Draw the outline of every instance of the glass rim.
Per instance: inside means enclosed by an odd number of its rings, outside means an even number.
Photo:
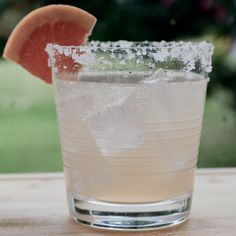
[[[172,49],[177,48],[180,50],[191,50],[195,49],[211,51],[214,49],[214,46],[210,43],[206,41],[152,41],[132,41],[121,40],[117,41],[90,41],[88,42],[84,45],[60,45],[56,43],[48,43],[46,48],[49,47],[53,49],[59,50],[63,50],[67,49],[71,50],[73,49],[78,50],[101,49],[105,50],[114,49],[133,49],[137,50],[146,48],[147,49],[159,49],[157,50],[166,49]]]
[[[168,42],[164,41],[144,41],[136,42],[120,40],[121,41],[108,41],[104,42],[96,41],[89,41],[86,45],[78,46],[68,46],[49,43],[44,50],[48,53],[50,66],[54,64],[55,56],[59,56],[63,55],[66,57],[71,57],[74,62],[83,65],[93,65],[97,63],[104,65],[107,69],[110,65],[112,60],[116,58],[119,60],[122,67],[121,63],[132,62],[139,64],[138,61],[144,61],[150,59],[155,63],[173,62],[173,65],[180,63],[181,69],[187,71],[198,70],[200,69],[203,73],[208,74],[212,69],[212,58],[214,47],[212,44],[205,41],[196,42],[172,41]],[[105,54],[108,58],[104,57]]]

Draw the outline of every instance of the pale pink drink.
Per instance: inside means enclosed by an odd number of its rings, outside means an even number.
[[[78,222],[95,227],[122,230],[141,230],[165,227],[175,225],[184,221],[189,217],[193,187],[194,173],[196,167],[204,109],[205,96],[209,73],[211,69],[211,59],[213,48],[209,43],[179,43],[151,42],[136,43],[122,41],[110,43],[102,43],[94,42],[85,47],[72,47],[53,45],[49,45],[47,49],[51,59],[54,86],[62,151],[70,212],[72,217]]]

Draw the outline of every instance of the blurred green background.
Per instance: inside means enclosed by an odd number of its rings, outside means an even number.
[[[138,41],[143,40],[207,40],[215,45],[215,52],[213,60],[213,70],[210,76],[205,112],[205,116],[199,156],[198,167],[225,167],[236,166],[236,18],[236,0],[162,0],[158,1],[150,0],[90,0],[58,1],[0,0],[0,48],[1,54],[9,34],[22,17],[32,10],[44,5],[59,3],[75,5],[94,14],[99,19],[90,39],[99,40],[117,40],[121,39]],[[4,173],[15,172],[29,172],[58,171],[62,170],[56,117],[51,86],[45,84],[31,75],[19,66],[1,59],[0,61],[0,172]]]

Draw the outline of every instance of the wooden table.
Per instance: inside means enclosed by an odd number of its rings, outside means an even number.
[[[158,236],[162,235],[173,236],[210,236],[214,235],[232,236],[236,236],[236,168],[225,169],[202,169],[197,171],[197,175],[195,183],[195,188],[192,211],[190,220],[185,224],[169,229],[165,229],[157,231],[127,233],[106,231],[91,229],[80,225],[74,222],[69,218],[65,193],[65,187],[62,173],[28,174],[20,175],[16,174],[12,175],[0,175],[0,236],[8,236],[12,235],[21,236],[64,236],[116,236],[120,235],[129,236]]]

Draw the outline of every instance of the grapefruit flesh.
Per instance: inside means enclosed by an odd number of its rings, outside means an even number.
[[[45,50],[47,43],[53,43],[66,46],[74,45],[77,46],[85,44],[96,22],[96,18],[87,12],[76,7],[65,5],[49,5],[37,9],[31,12],[20,21],[11,34],[7,42],[4,50],[3,57],[19,64],[31,73],[48,83],[52,83],[51,74],[51,70],[48,66],[48,56]]]

